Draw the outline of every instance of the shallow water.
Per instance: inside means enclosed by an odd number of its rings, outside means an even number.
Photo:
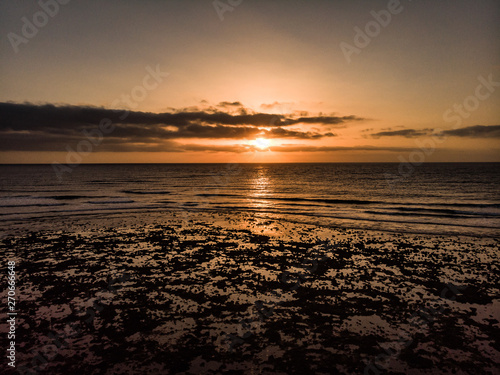
[[[498,236],[500,232],[500,163],[461,163],[425,164],[416,168],[414,172],[403,178],[398,173],[398,164],[366,164],[165,164],[143,165],[79,165],[59,181],[51,165],[0,166],[0,172],[3,177],[0,183],[0,223],[51,216],[60,217],[82,214],[174,210],[252,212],[288,220],[300,220],[321,225],[330,224],[368,229],[443,234],[465,234],[483,236]]]

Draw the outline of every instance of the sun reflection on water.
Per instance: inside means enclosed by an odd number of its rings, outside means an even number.
[[[272,204],[270,201],[265,199],[266,198],[273,195],[274,190],[273,188],[273,184],[269,176],[268,171],[266,167],[259,167],[256,171],[256,176],[250,180],[250,186],[251,186],[249,199],[249,203],[251,207],[258,209],[263,209],[270,208]]]

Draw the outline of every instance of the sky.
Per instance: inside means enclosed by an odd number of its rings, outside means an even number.
[[[0,163],[111,163],[272,162],[417,162],[500,161],[500,26],[500,3],[496,0],[385,1],[199,0],[119,0],[50,0],[30,1],[0,2]]]

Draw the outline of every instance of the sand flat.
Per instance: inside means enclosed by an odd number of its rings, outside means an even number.
[[[89,374],[140,373],[176,374],[261,373],[305,374],[314,373],[408,373],[421,374],[465,371],[469,374],[493,374],[500,365],[500,348],[495,340],[500,331],[498,239],[420,234],[403,234],[318,226],[241,214],[192,213],[188,221],[176,212],[135,215],[113,215],[106,217],[75,217],[54,228],[54,223],[41,221],[27,233],[9,233],[2,240],[2,253],[18,261],[19,315],[18,335],[23,338],[18,353],[19,366],[62,373],[85,367]],[[48,363],[34,360],[38,352],[44,355]]]

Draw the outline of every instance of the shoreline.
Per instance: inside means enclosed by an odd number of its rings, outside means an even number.
[[[331,217],[295,214],[285,216],[271,213],[247,210],[229,212],[228,210],[186,209],[159,208],[155,209],[146,208],[134,210],[129,209],[125,212],[116,211],[106,212],[95,212],[73,213],[65,215],[56,214],[12,220],[0,220],[0,239],[14,233],[20,233],[24,230],[38,230],[42,228],[50,229],[54,219],[63,219],[67,226],[69,221],[78,226],[78,222],[97,221],[112,217],[119,221],[125,221],[129,215],[141,215],[143,219],[147,217],[147,222],[158,221],[179,220],[178,218],[189,216],[189,220],[194,220],[198,217],[204,218],[209,217],[253,216],[258,217],[267,215],[269,220],[286,222],[292,224],[308,225],[331,229],[345,229],[368,232],[380,233],[453,237],[481,238],[500,239],[500,228],[495,232],[495,227],[457,226],[452,226],[448,224],[431,224],[439,227],[444,226],[456,228],[456,232],[441,232],[437,233],[433,230],[427,229],[405,228],[404,233],[395,228],[373,228],[376,223],[384,224],[389,222],[403,226],[430,227],[430,224],[422,222],[380,221],[365,219]],[[473,233],[472,228],[483,229],[487,233]],[[362,223],[369,223],[363,227]],[[462,228],[464,233],[459,232]]]

